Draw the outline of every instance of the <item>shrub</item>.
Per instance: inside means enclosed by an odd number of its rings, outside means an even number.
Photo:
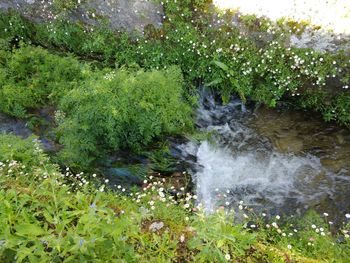
[[[85,165],[91,163],[94,159],[107,153],[127,148],[137,151],[151,143],[154,139],[166,134],[183,132],[192,126],[191,106],[183,100],[182,79],[181,71],[176,66],[167,70],[146,72],[139,70],[134,71],[123,69],[116,71],[111,71],[92,79],[83,86],[75,88],[64,97],[59,109],[67,116],[59,124],[59,130],[61,134],[60,140],[65,147],[61,157],[71,164]]]
[[[69,90],[75,87],[82,77],[82,65],[74,58],[69,56],[63,57],[51,54],[42,48],[30,46],[21,46],[21,48],[17,49],[12,53],[7,52],[5,59],[0,60],[0,72],[2,73],[0,79],[0,110],[11,115],[18,117],[25,117],[29,109],[36,109],[48,104],[55,104],[62,95]]]

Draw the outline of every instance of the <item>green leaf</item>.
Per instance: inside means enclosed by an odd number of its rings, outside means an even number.
[[[217,85],[221,83],[222,81],[222,79],[220,78],[218,78],[214,80],[209,83],[204,85],[205,87],[209,87]]]
[[[229,69],[227,65],[219,61],[213,61],[214,64],[225,71],[228,71]]]
[[[24,236],[40,236],[46,233],[45,232],[39,225],[25,223],[25,224],[18,225],[16,228],[17,234],[17,235]]]
[[[221,239],[217,241],[217,247],[220,248],[225,244],[225,240]]]

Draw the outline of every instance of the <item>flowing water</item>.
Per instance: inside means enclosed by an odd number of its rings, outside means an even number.
[[[350,153],[350,132],[346,129],[324,124],[323,121],[308,115],[303,112],[285,110],[268,110],[264,108],[256,109],[246,108],[237,98],[224,106],[215,100],[213,95],[207,95],[203,99],[197,114],[197,125],[203,131],[212,133],[211,139],[197,143],[192,141],[178,146],[183,160],[191,164],[191,171],[198,199],[208,211],[215,210],[218,206],[237,207],[240,201],[258,211],[265,211],[271,215],[277,213],[296,214],[301,213],[307,209],[312,208],[322,212],[339,215],[350,211],[350,165],[349,161]]]

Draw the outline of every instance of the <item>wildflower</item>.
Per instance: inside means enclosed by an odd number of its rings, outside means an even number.
[[[345,217],[348,219],[350,219],[350,214],[346,214]]]
[[[279,220],[280,218],[280,216],[278,215],[276,215],[276,219]]]
[[[293,246],[289,245],[287,247],[289,250],[293,248],[291,247]]]
[[[316,228],[316,225],[315,226],[314,224],[310,226],[314,229]]]
[[[109,179],[107,179],[106,178],[105,183],[108,183],[109,181]]]
[[[225,258],[227,261],[231,259],[230,255],[228,253],[227,255],[226,253]]]
[[[180,237],[180,241],[182,244],[185,240],[185,236],[182,234]]]
[[[328,213],[323,213],[323,214],[326,218],[328,215]]]
[[[243,206],[241,205],[239,205],[239,209],[242,210],[243,210]]]

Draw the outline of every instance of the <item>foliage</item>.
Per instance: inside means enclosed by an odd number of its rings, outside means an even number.
[[[40,142],[38,140],[35,136],[31,136],[25,139],[22,139],[14,135],[8,134],[0,134],[0,160],[3,161],[14,160],[21,163],[29,169],[32,165],[33,167],[41,165],[47,161],[47,157],[43,152],[40,146]]]
[[[181,71],[177,67],[172,67],[167,70],[146,72],[142,70],[131,70],[121,69],[117,71],[106,71],[97,76],[84,85],[72,90],[64,97],[60,105],[60,109],[66,116],[59,124],[59,129],[62,135],[60,140],[65,147],[62,158],[68,161],[70,165],[89,164],[96,158],[107,153],[127,148],[135,151],[139,151],[155,139],[166,134],[174,134],[182,132],[191,127],[192,123],[191,112],[191,107],[183,100],[182,79]]]
[[[346,262],[350,256],[349,229],[349,221],[335,237],[330,234],[330,225],[325,224],[325,219],[313,213],[301,219],[291,218],[283,223],[282,218],[268,219],[251,214],[247,211],[246,219],[240,222],[234,222],[235,212],[227,213],[220,209],[215,213],[208,215],[198,206],[194,206],[196,197],[179,189],[166,190],[164,181],[146,181],[143,189],[127,189],[121,188],[119,192],[110,192],[106,184],[101,184],[82,173],[73,174],[68,170],[63,174],[48,162],[36,162],[36,145],[32,147],[34,161],[30,172],[18,161],[0,159],[0,243],[0,262],[109,262],[114,261],[139,262],[275,262],[317,262],[323,261]],[[29,151],[29,142],[11,138],[11,142],[28,144],[25,148]],[[17,147],[12,156],[20,161],[19,152],[23,147]]]
[[[349,126],[349,120],[344,116],[349,113],[346,100],[337,98],[343,92],[347,97],[350,76],[349,55],[342,52],[325,54],[308,49],[284,48],[285,39],[293,32],[301,33],[305,28],[311,26],[304,22],[287,21],[281,20],[276,23],[265,18],[258,18],[252,15],[240,16],[240,21],[248,27],[264,36],[272,37],[273,41],[262,43],[236,28],[228,25],[235,13],[231,12],[221,12],[212,8],[210,0],[182,1],[162,1],[165,12],[163,27],[159,29],[149,26],[145,28],[145,34],[136,38],[126,33],[115,33],[110,30],[105,22],[100,20],[99,26],[94,27],[67,20],[66,14],[60,15],[50,23],[32,24],[17,15],[0,14],[0,31],[6,31],[5,39],[22,39],[50,47],[63,49],[88,58],[98,59],[105,64],[114,64],[118,66],[137,64],[146,69],[163,69],[175,64],[180,66],[184,74],[185,83],[189,91],[192,92],[192,84],[201,82],[217,88],[226,102],[231,93],[236,93],[244,100],[249,97],[273,107],[281,100],[292,99],[298,103],[304,100],[314,100],[314,90],[320,90],[333,100],[331,109],[321,101],[321,106],[315,109],[321,112],[326,120],[334,120]],[[326,83],[331,77],[338,78],[342,81],[335,90],[328,90]],[[307,109],[315,110],[313,106],[304,104]],[[218,62],[226,68],[218,67]]]
[[[75,87],[82,77],[82,65],[74,58],[69,56],[63,57],[51,54],[42,48],[24,45],[12,52],[4,52],[4,56],[0,62],[0,72],[2,73],[0,77],[0,110],[11,115],[18,117],[26,117],[29,109],[36,109],[48,104],[56,104],[59,98],[66,92]]]
[[[66,10],[70,11],[75,9],[83,2],[85,2],[85,0],[53,0],[52,5],[53,3],[54,10],[56,10],[58,12],[66,11]]]
[[[159,149],[156,149],[149,153],[147,153],[148,158],[150,162],[150,163],[149,167],[154,171],[163,173],[163,174],[175,172],[176,170],[176,164],[178,160],[172,156],[171,155],[170,150],[168,146],[163,144],[164,145],[160,145]]]

